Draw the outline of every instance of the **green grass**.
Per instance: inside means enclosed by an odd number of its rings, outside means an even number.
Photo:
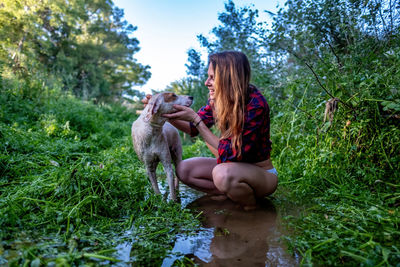
[[[293,111],[279,114],[272,118],[273,161],[279,171],[280,179],[278,198],[285,195],[299,206],[308,207],[299,217],[288,216],[285,220],[287,227],[295,231],[293,235],[284,237],[292,251],[302,256],[301,266],[399,266],[400,258],[400,152],[400,129],[397,122],[381,118],[374,120],[368,119],[372,116],[366,112],[355,117],[350,117],[344,112],[336,112],[334,122],[321,125],[323,112],[322,108],[311,103],[321,101],[314,97],[300,102],[298,107],[309,110],[306,114],[297,108]],[[283,105],[291,105],[292,98],[277,107],[281,110],[290,110]],[[310,114],[316,114],[310,119]],[[345,124],[350,120],[351,124]]]
[[[302,257],[302,264],[306,265],[349,266],[359,265],[372,266],[396,266],[400,259],[399,242],[400,232],[398,228],[400,222],[398,209],[385,203],[384,196],[371,194],[364,188],[330,189],[323,195],[309,202],[310,207],[299,217],[286,217],[287,227],[295,231],[293,235],[284,238],[290,245],[290,249],[298,251]]]
[[[138,265],[159,264],[169,249],[176,234],[194,229],[198,222],[188,210],[182,210],[179,204],[165,201],[162,196],[155,196],[147,180],[144,167],[137,158],[132,148],[130,137],[130,126],[135,117],[134,113],[116,105],[104,105],[99,107],[92,104],[79,101],[71,97],[46,98],[40,99],[24,98],[8,93],[2,94],[0,100],[0,241],[0,265],[8,261],[10,266],[59,264],[76,265],[84,264],[91,265],[116,261],[114,258],[116,245],[129,239],[134,245],[131,256]],[[123,234],[129,230],[133,232],[128,238]]]
[[[162,196],[154,195],[145,174],[145,169],[134,153],[130,138],[130,126],[136,116],[133,112],[117,105],[96,105],[58,94],[53,95],[21,94],[3,89],[0,96],[0,265],[19,266],[57,265],[61,266],[111,264],[118,261],[115,249],[118,244],[127,243],[132,245],[130,260],[137,266],[160,265],[164,257],[172,248],[176,234],[194,231],[200,225],[197,215],[175,203],[165,201]],[[273,163],[279,171],[280,185],[273,198],[278,209],[285,209],[284,203],[294,203],[302,211],[298,217],[288,216],[283,221],[293,234],[283,237],[292,251],[302,256],[301,264],[305,266],[397,266],[400,261],[400,214],[399,157],[400,131],[397,125],[384,120],[376,122],[368,119],[368,114],[360,116],[345,127],[348,118],[346,114],[338,114],[331,125],[319,125],[318,120],[309,119],[305,113],[290,109],[290,99],[285,103],[272,103],[276,110],[286,111],[272,116]],[[186,139],[183,149],[185,158],[196,156],[209,156],[205,144],[198,140],[194,143]]]

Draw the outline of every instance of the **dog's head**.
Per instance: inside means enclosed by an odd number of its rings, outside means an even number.
[[[193,97],[184,95],[177,95],[171,92],[165,92],[154,95],[149,101],[147,113],[144,120],[148,121],[156,114],[167,114],[172,113],[176,111],[173,107],[175,104],[189,107],[193,101]]]

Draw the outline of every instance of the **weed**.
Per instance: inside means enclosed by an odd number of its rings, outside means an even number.
[[[0,98],[1,111],[0,124],[0,240],[0,264],[7,263],[11,266],[20,265],[54,264],[59,265],[109,263],[117,261],[114,248],[125,239],[121,238],[128,229],[133,233],[128,237],[134,244],[132,260],[139,264],[148,264],[160,262],[171,246],[171,242],[178,232],[190,231],[197,224],[190,211],[182,210],[176,203],[168,203],[159,196],[155,196],[149,186],[144,169],[133,151],[130,136],[130,125],[136,116],[131,111],[112,105],[95,106],[67,96],[52,97],[48,99],[34,100],[11,94],[2,94]]]

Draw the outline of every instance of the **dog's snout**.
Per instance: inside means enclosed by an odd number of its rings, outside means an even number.
[[[191,96],[187,97],[191,100],[195,99]]]

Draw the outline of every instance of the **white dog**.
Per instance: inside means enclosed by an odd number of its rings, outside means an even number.
[[[164,114],[172,113],[176,111],[173,107],[174,104],[189,106],[193,103],[193,97],[187,96],[179,96],[170,92],[165,92],[154,95],[150,100],[148,104],[136,121],[133,122],[131,132],[133,144],[135,150],[139,158],[145,165],[147,173],[155,193],[160,194],[156,177],[156,169],[159,162],[161,161],[167,176],[170,193],[169,197],[176,202],[176,191],[178,187],[178,180],[174,178],[174,171],[172,167],[171,161],[173,161],[175,168],[182,159],[182,149],[180,137],[177,129],[167,122],[167,118],[160,116]]]

